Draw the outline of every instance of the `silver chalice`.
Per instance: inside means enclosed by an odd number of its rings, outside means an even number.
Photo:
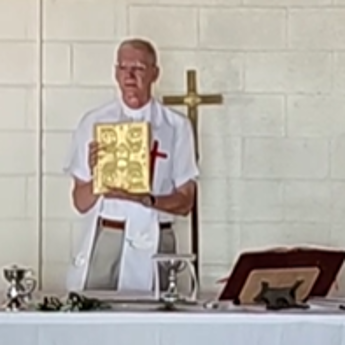
[[[196,303],[199,288],[193,263],[195,260],[195,255],[189,254],[158,254],[153,257],[155,276],[155,286],[154,290],[155,294],[155,299],[162,301],[167,306],[174,307],[175,304],[180,303]],[[192,290],[189,296],[183,296],[178,290],[178,275],[187,269],[193,286]],[[168,282],[166,291],[161,291],[160,265],[168,272]]]
[[[10,267],[3,270],[3,274],[5,279],[9,284],[6,295],[7,298],[5,306],[6,310],[15,311],[23,309],[31,299],[33,291],[35,290],[37,283],[33,276],[34,275],[33,270],[30,269],[20,268],[15,265]]]

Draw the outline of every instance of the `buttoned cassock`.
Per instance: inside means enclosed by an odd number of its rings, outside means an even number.
[[[166,158],[157,158],[155,163],[152,190],[152,194],[156,196],[170,194],[177,188],[189,181],[198,178],[199,172],[195,157],[195,151],[193,133],[189,119],[183,115],[166,107],[156,100],[153,100],[140,110],[136,111],[129,109],[119,100],[115,100],[86,114],[81,120],[75,130],[64,171],[70,175],[84,181],[90,181],[92,177],[88,164],[89,144],[93,139],[93,133],[94,125],[100,123],[117,123],[142,120],[150,122],[153,141],[158,141],[159,151],[165,154]],[[83,290],[86,280],[97,231],[97,224],[99,217],[125,222],[123,253],[122,251],[119,279],[119,289],[152,290],[153,276],[152,255],[156,254],[159,238],[159,222],[174,222],[174,215],[159,211],[128,201],[112,199],[106,199],[101,196],[93,207],[87,213],[82,215],[82,230],[76,253],[68,270],[66,286],[68,290]]]

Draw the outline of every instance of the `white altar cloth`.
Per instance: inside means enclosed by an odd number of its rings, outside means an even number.
[[[167,313],[152,312],[146,313],[58,313],[8,313],[2,312],[0,316],[0,345],[214,345],[345,345],[345,314],[330,315],[282,314],[263,314],[251,313],[247,314]]]

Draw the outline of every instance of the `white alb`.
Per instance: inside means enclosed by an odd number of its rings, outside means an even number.
[[[182,185],[191,179],[196,179],[199,173],[195,157],[193,133],[190,121],[183,115],[166,107],[154,99],[143,108],[135,111],[127,108],[121,101],[115,100],[84,115],[75,130],[64,171],[70,175],[84,181],[90,181],[92,177],[88,165],[88,145],[93,139],[93,128],[95,124],[100,123],[135,121],[147,121],[151,123],[152,139],[159,142],[159,151],[165,153],[168,157],[156,159],[153,184],[153,195],[168,195],[176,188]],[[171,214],[157,211],[132,202],[100,197],[92,209],[82,216],[82,234],[72,263],[69,268],[66,286],[68,290],[83,290],[86,281],[90,258],[96,235],[98,217],[125,222],[124,242],[120,268],[118,290],[138,290],[151,291],[153,284],[153,266],[151,258],[157,251],[159,240],[159,222],[173,222],[174,218]]]

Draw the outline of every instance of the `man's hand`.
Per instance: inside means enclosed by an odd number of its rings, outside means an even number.
[[[106,198],[112,199],[110,198],[118,199],[123,199],[121,200],[127,199],[130,197],[130,193],[129,193],[125,190],[120,188],[116,188],[107,186],[106,189],[107,187],[108,192],[105,193],[104,196]]]
[[[115,199],[126,200],[134,202],[142,203],[146,195],[140,194],[134,194],[127,191],[123,189],[111,187],[107,187],[108,191],[108,192],[103,195],[105,196],[103,197],[112,199],[113,198]]]
[[[92,172],[94,167],[96,166],[97,162],[97,157],[99,149],[99,144],[96,142],[91,142],[89,145],[88,166],[89,164],[90,171]]]
[[[99,151],[104,149],[104,146],[94,141],[89,144],[89,148],[88,163],[91,172],[91,174],[93,170],[97,163]]]

